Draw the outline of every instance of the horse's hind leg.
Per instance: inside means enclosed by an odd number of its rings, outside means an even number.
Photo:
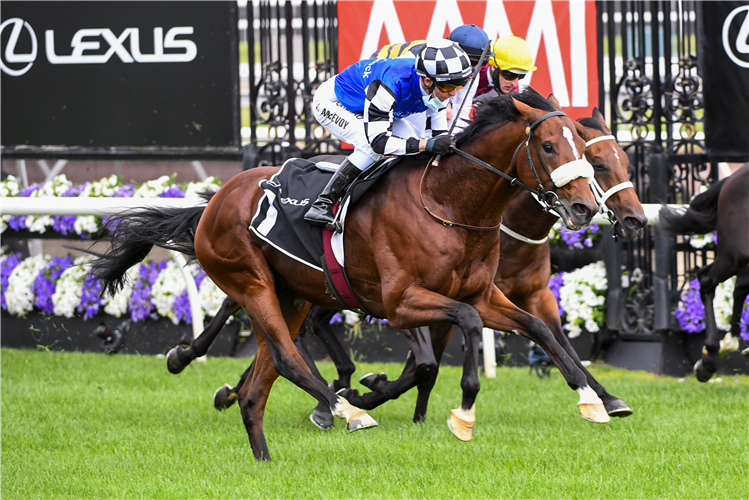
[[[312,330],[323,342],[327,352],[331,359],[335,364],[338,375],[338,379],[331,383],[331,388],[334,392],[351,387],[350,379],[356,368],[345,349],[333,332],[330,327],[330,321],[336,311],[316,306],[313,306],[310,311],[310,315],[312,326]]]
[[[732,335],[735,339],[740,337],[741,323],[741,316],[746,298],[749,294],[749,265],[737,277],[737,278],[734,290],[734,300],[732,317],[731,330]],[[747,348],[741,353],[745,356],[749,356],[749,348]]]
[[[217,389],[214,395],[214,407],[220,411],[228,408],[234,404],[237,400],[239,391],[247,378],[254,368],[254,359],[250,366],[242,375],[237,385],[233,387],[227,384]]]
[[[719,254],[716,260],[711,264],[699,270],[698,275],[700,286],[700,295],[705,311],[706,337],[702,357],[695,365],[694,369],[697,379],[701,382],[707,382],[717,370],[717,365],[721,336],[716,324],[713,303],[716,287],[722,282],[734,275],[735,270],[729,262]]]
[[[303,328],[297,336],[294,342],[306,364],[314,376],[319,380],[327,384],[327,382],[319,371],[306,346],[303,340],[308,332]],[[333,427],[334,423],[334,417],[325,403],[320,401],[310,416],[312,423],[323,430],[327,430]]]
[[[199,337],[193,340],[189,348],[177,346],[170,350],[167,355],[167,366],[169,371],[174,374],[177,374],[184,370],[193,360],[206,354],[210,346],[218,335],[228,319],[239,309],[239,304],[228,296],[223,302],[215,317],[211,320]]]

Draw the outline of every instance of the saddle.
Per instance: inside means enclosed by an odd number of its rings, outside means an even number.
[[[334,233],[322,227],[309,224],[303,218],[310,205],[324,188],[344,156],[325,156],[317,163],[302,158],[293,158],[286,161],[277,173],[267,180],[259,182],[264,192],[248,229],[261,239],[291,258],[325,274],[331,292],[345,308],[361,310],[369,314],[358,301],[350,289],[343,265],[343,231],[345,214],[374,184],[384,174],[397,163],[397,159],[381,161],[370,167],[353,182],[341,198],[339,205],[343,209],[337,210],[336,225],[341,227],[341,232]]]

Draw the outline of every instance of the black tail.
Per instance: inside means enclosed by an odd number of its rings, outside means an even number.
[[[112,243],[111,248],[104,254],[89,252],[99,257],[92,262],[91,274],[97,279],[102,279],[102,293],[114,294],[123,287],[128,269],[146,258],[153,245],[183,253],[190,258],[195,258],[194,238],[196,228],[205,206],[186,208],[158,208],[152,207],[127,210],[109,218],[107,224]]]
[[[690,203],[688,210],[684,213],[664,206],[659,211],[659,225],[666,231],[672,234],[692,235],[697,234],[704,234],[715,230],[717,222],[718,197],[726,178],[710,186],[707,191],[696,196]]]

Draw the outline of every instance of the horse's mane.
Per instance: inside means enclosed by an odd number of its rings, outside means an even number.
[[[520,93],[515,93],[511,95],[500,95],[479,101],[475,106],[473,121],[456,138],[457,147],[461,147],[475,139],[488,129],[509,122],[517,120],[521,115],[514,105],[513,98],[529,106],[546,111],[556,111],[554,105],[531,87],[527,87]]]
[[[584,126],[588,128],[593,128],[605,133],[603,127],[599,121],[594,118],[588,117],[584,117],[586,118],[581,118],[576,120]]]

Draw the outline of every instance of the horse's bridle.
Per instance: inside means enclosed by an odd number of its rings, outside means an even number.
[[[533,132],[535,128],[547,119],[556,116],[567,116],[563,111],[553,111],[543,115],[532,123],[526,122],[526,137],[516,148],[512,158],[510,171],[512,175],[516,171],[515,161],[520,148],[524,145],[529,165],[539,186],[535,189],[526,185],[516,176],[506,174],[485,162],[454,146],[450,147],[451,151],[492,172],[509,181],[512,186],[518,186],[532,193],[547,212],[562,205],[556,193],[556,189],[565,185],[576,178],[583,177],[587,178],[589,182],[593,179],[593,168],[584,158],[565,163],[552,172],[548,170],[539,153]],[[484,231],[493,231],[501,226],[501,221],[492,227],[482,227],[459,224],[442,218],[433,213],[424,203],[422,193],[423,180],[429,167],[433,162],[431,158],[427,164],[421,179],[419,192],[421,201],[424,208],[430,215],[439,221],[446,227],[456,227],[473,230]],[[534,145],[539,161],[544,171],[551,180],[553,187],[550,191],[544,188],[532,159],[529,145],[531,141]]]

